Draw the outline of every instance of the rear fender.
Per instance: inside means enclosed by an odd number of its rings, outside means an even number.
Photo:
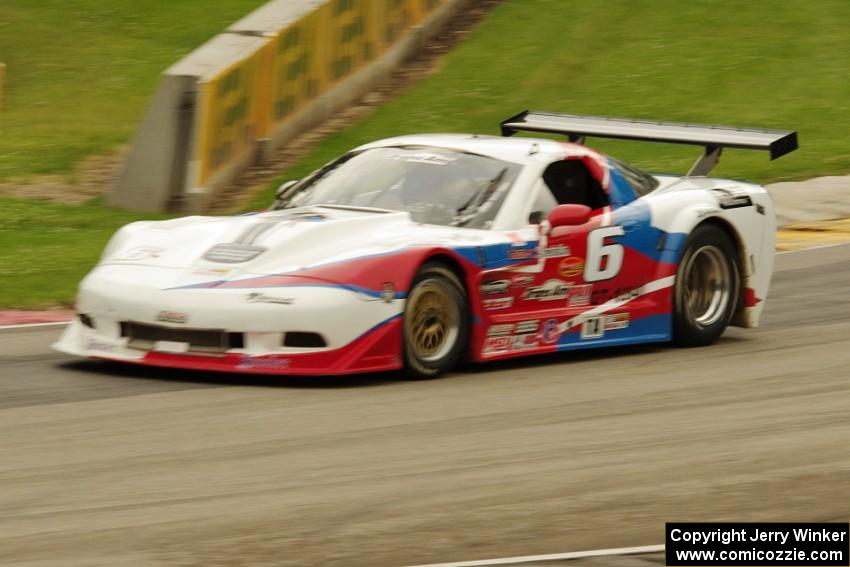
[[[709,195],[693,203],[694,192],[689,192],[690,202],[678,210],[667,232],[690,235],[700,224],[709,223],[717,225],[730,236],[738,252],[737,262],[741,272],[742,282],[737,309],[730,324],[741,327],[757,327],[772,276],[775,237],[775,219],[773,205],[768,193],[760,187],[753,186],[753,191],[748,193],[752,201],[752,205],[733,208],[721,208],[717,201]],[[687,243],[687,238],[670,239],[665,249],[671,260],[678,264]]]

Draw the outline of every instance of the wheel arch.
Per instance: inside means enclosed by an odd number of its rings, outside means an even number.
[[[434,250],[422,259],[420,266],[433,262],[443,264],[455,274],[461,283],[468,302],[467,317],[465,324],[468,330],[462,358],[467,360],[474,349],[475,340],[474,331],[476,321],[480,320],[480,307],[475,300],[474,294],[471,291],[474,284],[473,280],[474,274],[455,257],[449,253],[443,250]]]
[[[408,284],[408,294],[412,294],[417,275],[427,266],[439,267],[449,272],[456,277],[457,281],[461,287],[460,291],[464,297],[465,308],[464,319],[461,324],[459,349],[454,356],[455,361],[466,359],[470,350],[473,325],[476,316],[474,313],[473,298],[470,293],[470,284],[471,272],[464,268],[463,263],[450,252],[439,249],[434,249],[421,256]],[[405,354],[407,368],[416,368],[416,364],[423,364],[420,362],[414,363],[409,356]],[[440,370],[437,374],[420,374],[419,377],[433,377],[440,374],[444,371]],[[403,313],[407,313],[407,307],[404,307]],[[448,368],[455,365],[453,361]]]
[[[425,257],[419,267],[429,262],[441,263],[451,270],[458,278],[461,282],[468,297],[469,297],[469,275],[460,262],[452,256],[442,251],[435,251],[435,252]]]
[[[752,273],[752,267],[749,261],[749,255],[746,244],[742,236],[728,220],[718,216],[711,216],[696,223],[691,232],[695,231],[699,227],[708,225],[716,227],[724,232],[729,238],[735,248],[737,257],[736,258],[740,276],[733,318],[731,324],[735,325],[739,316],[744,308],[744,294],[745,290],[749,285],[749,279]]]

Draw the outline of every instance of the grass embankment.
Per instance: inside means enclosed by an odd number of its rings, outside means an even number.
[[[73,166],[83,157],[104,152],[129,141],[163,70],[258,5],[264,0],[144,0],[39,0],[1,0],[0,5],[0,61],[7,65],[3,104],[0,113],[0,182],[45,174],[72,174]],[[110,210],[94,203],[76,206],[53,205],[39,202],[0,199],[0,307],[29,307],[71,302],[78,279],[95,263],[104,244],[114,229],[143,215]]]
[[[129,140],[142,116],[161,72],[196,47],[260,4],[263,0],[81,0],[1,0],[0,5],[0,62],[7,64],[3,106],[0,115],[0,180],[46,173],[68,173],[81,158],[106,151]]]
[[[850,81],[845,80],[850,66],[850,36],[845,29],[850,17],[850,2],[824,1],[679,3],[669,10],[650,0],[589,1],[507,0],[460,47],[447,56],[440,72],[420,83],[354,127],[330,137],[299,164],[289,170],[285,178],[298,178],[349,148],[376,138],[415,132],[469,132],[498,134],[498,122],[526,108],[573,113],[799,130],[801,150],[772,163],[763,152],[727,150],[713,175],[749,179],[762,183],[850,172]],[[685,173],[698,155],[697,148],[627,142],[588,140],[591,145],[652,171]],[[267,202],[273,190],[271,186],[256,202]]]
[[[681,3],[672,10],[659,8],[658,2],[622,0],[601,3],[591,1],[507,0],[457,49],[446,57],[441,69],[352,128],[333,135],[287,172],[286,179],[299,177],[347,149],[376,138],[414,132],[463,131],[497,134],[499,121],[525,108],[591,114],[798,129],[802,150],[773,163],[761,152],[728,151],[715,172],[718,176],[741,177],[763,182],[850,172],[850,112],[850,83],[844,79],[850,66],[849,3],[840,0],[743,4],[739,2]],[[0,273],[4,282],[0,300],[3,305],[33,305],[52,300],[69,301],[77,278],[94,262],[110,228],[129,216],[89,206],[68,209],[68,223],[58,220],[53,233],[33,242],[27,253],[0,257]],[[113,89],[138,80],[136,73],[150,73],[147,87],[133,86],[134,100],[119,100],[121,107],[104,111],[103,102],[82,104],[94,108],[85,118],[75,119],[64,138],[45,137],[45,151],[64,144],[78,148],[65,157],[38,161],[33,157],[8,160],[6,166],[32,172],[66,170],[75,159],[128,138],[160,71],[178,56],[163,53],[185,39],[185,33],[164,25],[149,48],[164,58],[155,68],[136,69],[117,63],[104,70],[106,79],[93,89],[90,81],[64,101],[100,96],[104,88],[115,98]],[[696,157],[695,148],[645,144],[590,141],[597,147],[653,171],[684,172]],[[109,40],[94,49],[63,38],[64,49],[56,49],[52,69],[68,83],[73,74],[63,68],[90,69],[75,62],[75,50],[109,59],[133,60],[137,50],[124,48],[116,56]],[[178,8],[161,0],[155,8],[139,8],[127,0],[123,18],[165,18],[160,12]],[[0,202],[0,238],[19,249],[27,235],[2,230],[12,222],[5,202]],[[32,273],[26,257],[48,257],[52,253],[52,276]],[[74,141],[88,122],[101,120],[112,114],[114,125],[81,136],[88,146]],[[17,57],[24,57],[3,31],[0,35],[0,60],[13,48]],[[66,32],[68,18],[53,17],[45,32]],[[45,125],[61,115],[52,105],[44,105]],[[194,2],[199,13],[222,15],[206,2]],[[16,12],[30,18],[27,0],[15,0]],[[35,220],[45,205],[21,204]],[[100,223],[82,227],[84,216],[99,215]],[[100,33],[112,38],[122,34],[104,24]],[[43,3],[34,10],[57,11],[59,3]],[[210,35],[236,17],[222,16]],[[44,49],[43,43],[20,37],[32,49]],[[264,205],[271,197],[271,186],[255,202]],[[76,105],[69,101],[61,112],[77,113]],[[97,1],[83,2],[96,12]],[[46,56],[27,53],[33,62]],[[64,209],[47,207],[61,216]],[[235,13],[237,2],[226,5]],[[0,13],[9,12],[5,1]]]
[[[112,210],[93,203],[73,206],[10,200],[2,200],[0,204],[0,279],[1,284],[0,307],[27,307],[70,303],[73,299],[76,285],[97,260],[106,241],[122,225],[139,219],[139,214]],[[157,218],[154,214],[146,218]]]

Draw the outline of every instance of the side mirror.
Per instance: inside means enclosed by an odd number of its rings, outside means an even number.
[[[575,204],[565,204],[557,206],[551,210],[547,218],[552,229],[562,226],[572,226],[581,225],[588,222],[592,212],[591,208],[585,205]]]
[[[293,186],[298,183],[298,180],[289,180],[282,184],[276,191],[275,197],[278,199],[288,190]]]

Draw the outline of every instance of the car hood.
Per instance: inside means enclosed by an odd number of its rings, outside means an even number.
[[[134,223],[123,228],[115,235],[104,253],[100,267],[111,267],[110,272],[125,266],[127,273],[138,272],[131,267],[159,268],[179,271],[180,275],[168,275],[169,284],[185,285],[212,279],[232,279],[257,275],[295,273],[313,266],[390,252],[411,246],[492,239],[491,233],[480,230],[416,224],[408,213],[370,209],[355,209],[328,207],[311,207],[230,217],[188,217],[165,221]]]

